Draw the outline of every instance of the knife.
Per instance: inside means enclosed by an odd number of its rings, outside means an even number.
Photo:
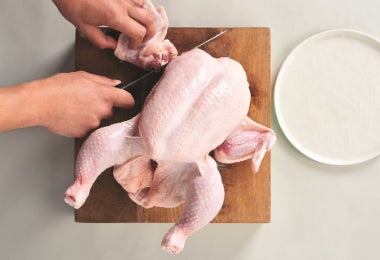
[[[125,90],[129,92],[132,88],[133,89],[135,85],[136,87],[136,83],[153,74],[158,73],[164,70],[168,64],[165,64],[165,65],[158,69],[151,71],[128,83],[123,83],[123,82],[115,86],[117,88]],[[225,33],[231,30],[233,28],[229,28],[225,30],[224,30],[210,38],[194,47],[191,50],[202,46],[219,37]]]

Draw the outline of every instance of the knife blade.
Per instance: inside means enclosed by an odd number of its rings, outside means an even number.
[[[153,74],[158,73],[164,70],[168,64],[165,64],[165,65],[158,69],[148,72],[134,80],[128,83],[124,83],[122,82],[114,87],[128,91],[130,91],[135,85],[136,87],[136,83],[148,77]],[[231,30],[233,28],[228,28],[224,30],[194,47],[189,50],[192,50],[196,48],[199,48],[208,43],[219,37],[225,33]]]
[[[166,65],[164,65],[159,69],[151,71],[130,82],[126,84],[122,82],[114,87],[130,92],[131,89],[135,86],[136,86],[136,83],[151,75],[155,73],[158,73],[162,71]]]

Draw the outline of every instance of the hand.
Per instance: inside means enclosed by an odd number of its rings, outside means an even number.
[[[65,18],[77,27],[79,31],[99,48],[110,48],[115,49],[118,43],[111,37],[105,35],[99,28],[101,24],[117,30],[129,36],[131,40],[129,48],[136,49],[142,42],[151,38],[155,33],[155,23],[152,14],[144,6],[145,0],[53,0],[59,10]]]
[[[134,103],[132,96],[126,91],[114,88],[120,81],[114,80],[80,71],[71,73],[58,74],[48,78],[25,83],[15,87],[1,88],[0,95],[0,102],[5,105],[0,107],[0,131],[23,127],[39,125],[47,128],[51,131],[58,134],[69,137],[79,137],[84,135],[90,130],[98,127],[102,119],[112,117],[113,106],[127,108],[131,107]]]

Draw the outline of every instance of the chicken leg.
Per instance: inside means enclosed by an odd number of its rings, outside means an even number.
[[[111,125],[107,127],[100,128],[93,132],[85,142],[79,151],[76,163],[76,176],[74,184],[68,188],[65,194],[65,202],[77,209],[83,205],[89,194],[91,188],[97,177],[106,169],[112,166],[121,164],[130,158],[143,154],[143,148],[140,137],[134,136],[136,132],[136,123],[138,120],[138,115],[132,119],[127,121]]]
[[[171,227],[164,237],[161,245],[164,250],[170,253],[178,253],[182,250],[187,239],[191,234],[207,225],[217,214],[221,208],[224,200],[224,189],[219,171],[218,171],[216,163],[211,157],[207,157],[207,172],[206,170],[202,176],[200,173],[192,174],[192,176],[187,183],[184,209],[179,219],[173,227]]]

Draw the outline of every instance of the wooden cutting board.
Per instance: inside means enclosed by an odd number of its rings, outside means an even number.
[[[251,95],[252,95],[249,116],[257,122],[270,127],[271,103],[270,76],[270,28],[234,28],[201,48],[215,57],[227,56],[240,62],[246,71],[250,85]],[[219,223],[263,223],[270,222],[270,153],[267,153],[257,174],[252,174],[249,161],[237,163],[227,168],[220,169],[225,190],[225,199],[222,209],[213,221]],[[155,208],[145,209],[137,205],[130,200],[127,194],[112,176],[112,169],[107,169],[96,181],[85,204],[79,209],[75,211],[75,221],[80,222],[176,222],[182,210],[182,206],[172,209]],[[75,56],[76,70],[82,70],[120,80],[124,82],[130,82],[147,72],[128,63],[118,61],[111,50],[100,50],[96,48],[87,40],[77,34],[76,41]],[[191,49],[206,40],[224,30],[226,28],[170,28],[167,36],[181,52]],[[139,87],[132,91],[136,104],[134,108],[130,110],[117,109],[113,118],[103,123],[105,125],[129,119],[140,111],[146,96],[161,75],[157,74],[142,81]],[[83,142],[86,138],[76,139],[75,146],[75,157]]]

